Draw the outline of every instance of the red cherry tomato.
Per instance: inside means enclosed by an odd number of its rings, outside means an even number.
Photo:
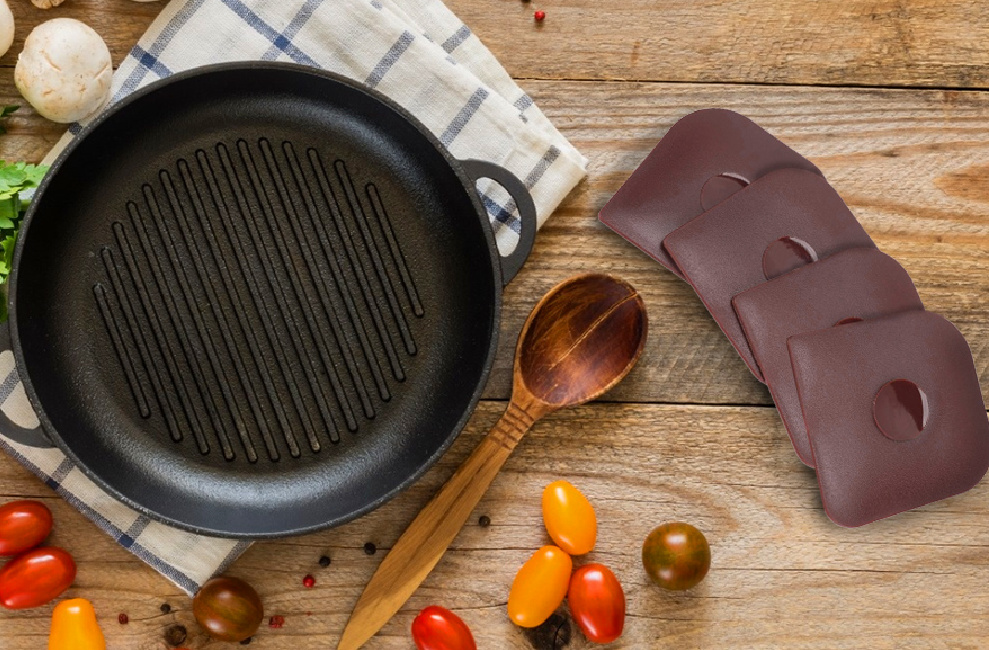
[[[470,630],[466,623],[451,611],[439,606],[428,606],[419,613],[413,622],[411,627],[413,639],[418,650],[477,650],[477,646]]]
[[[600,564],[587,564],[576,569],[571,578],[567,598],[572,618],[586,637],[591,641],[597,643],[609,643],[620,637],[623,631],[626,605],[624,593],[620,582],[608,568]]]
[[[0,556],[15,556],[41,544],[51,531],[53,522],[52,515],[49,509],[43,504],[37,501],[29,500],[22,500],[8,503],[0,507]]]
[[[71,556],[65,551],[56,547],[43,547],[29,551],[6,564],[0,571],[0,605],[9,609],[23,609],[36,607],[46,604],[60,595],[71,585],[76,575],[76,566]]]

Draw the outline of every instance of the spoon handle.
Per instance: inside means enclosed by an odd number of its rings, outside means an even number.
[[[519,406],[514,398],[504,415],[464,462],[412,522],[381,563],[356,604],[336,650],[355,650],[374,635],[403,605],[440,560],[515,447],[537,418],[529,413],[539,409],[532,404]]]

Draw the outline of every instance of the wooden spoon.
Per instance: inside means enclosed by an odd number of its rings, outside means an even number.
[[[377,570],[358,601],[338,645],[338,650],[355,650],[373,636],[397,612],[437,564],[517,444],[535,422],[551,412],[595,399],[623,379],[641,355],[647,332],[647,311],[637,291],[624,281],[602,274],[575,276],[552,289],[533,309],[522,329],[516,351],[512,399],[505,414],[405,531]]]

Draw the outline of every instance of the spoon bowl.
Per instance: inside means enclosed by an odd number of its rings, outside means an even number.
[[[587,274],[573,277],[552,289],[534,308],[520,335],[516,355],[516,390],[525,389],[536,399],[555,409],[581,404],[599,397],[625,377],[641,355],[647,335],[647,318],[645,305],[637,291],[625,281],[603,274]]]

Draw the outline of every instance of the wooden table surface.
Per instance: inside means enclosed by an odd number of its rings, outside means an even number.
[[[508,621],[504,603],[517,567],[546,540],[538,503],[543,485],[561,477],[577,484],[595,504],[600,524],[598,547],[589,558],[611,565],[624,584],[629,604],[623,648],[989,648],[989,481],[962,495],[856,530],[837,528],[823,514],[814,473],[797,461],[765,388],[752,378],[688,286],[598,223],[595,214],[676,120],[697,108],[726,107],[748,115],[819,165],[881,248],[898,259],[913,277],[927,306],[954,321],[970,342],[984,388],[989,387],[989,91],[989,16],[980,0],[539,0],[449,0],[450,6],[468,23],[590,162],[589,175],[546,225],[527,264],[506,294],[501,347],[485,400],[453,448],[418,484],[379,510],[344,527],[310,536],[256,544],[229,570],[258,587],[268,612],[286,617],[283,629],[261,628],[251,647],[303,650],[333,648],[352,606],[383,555],[405,526],[499,416],[508,397],[512,347],[523,319],[539,296],[560,280],[580,271],[605,271],[624,276],[642,292],[651,316],[650,339],[643,359],[627,381],[599,402],[557,414],[540,423],[520,446],[440,565],[369,648],[412,648],[408,627],[419,608],[438,602],[455,610],[471,625],[482,649],[552,647],[545,639],[532,641]],[[112,541],[10,458],[0,454],[0,501],[35,497],[51,505],[57,524],[53,539],[79,560],[79,575],[69,594],[94,601],[111,649],[164,649],[163,630],[178,623],[189,628],[189,649],[218,648],[193,621],[190,598]],[[22,104],[12,82],[13,63],[25,35],[40,21],[56,15],[83,18],[105,37],[118,63],[164,4],[120,0],[70,0],[53,12],[36,11],[27,0],[9,0],[17,20],[17,41],[0,63],[0,102]],[[653,527],[668,520],[688,520],[706,532],[713,549],[713,569],[703,584],[680,595],[651,587],[639,563],[640,543]],[[39,160],[64,130],[24,108],[11,118],[0,145],[2,158]],[[28,650],[46,647],[50,606],[29,611],[0,613],[0,649]],[[311,571],[318,578],[315,590],[303,590],[300,578]],[[567,648],[590,645],[574,630]],[[533,25],[532,10],[546,9],[545,24]],[[323,553],[333,557],[329,569],[316,565]],[[369,540],[380,550],[371,557],[362,550]],[[491,517],[490,528],[476,525],[481,514]],[[120,611],[130,615],[128,626],[116,623]]]

